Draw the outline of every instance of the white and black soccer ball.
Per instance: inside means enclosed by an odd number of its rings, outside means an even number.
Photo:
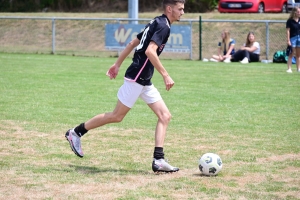
[[[199,169],[202,173],[202,174],[206,175],[211,176],[217,175],[222,169],[222,161],[220,157],[217,154],[213,153],[205,153],[199,160]]]

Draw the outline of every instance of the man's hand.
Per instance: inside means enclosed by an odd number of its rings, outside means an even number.
[[[115,64],[113,64],[109,69],[106,74],[108,76],[109,76],[110,79],[115,79],[118,74],[120,66],[119,66]]]
[[[166,88],[167,92],[168,91],[173,87],[174,83],[174,82],[170,76],[168,75],[166,76],[164,76],[164,80]]]

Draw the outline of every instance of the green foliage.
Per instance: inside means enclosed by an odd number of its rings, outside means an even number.
[[[0,0],[0,12],[5,12],[9,11],[10,5],[8,0]]]
[[[38,7],[38,4],[36,4],[35,0],[27,0],[29,1],[21,0],[3,0],[1,1],[0,2],[0,11],[3,12],[32,12],[37,11]]]
[[[209,9],[213,9],[217,7],[218,3],[219,0],[202,0],[203,3],[208,6]]]
[[[49,7],[54,5],[54,0],[41,0],[40,2],[40,6],[43,7]]]
[[[40,11],[47,8],[53,11],[73,11],[88,12],[91,10],[105,10],[105,12],[110,12],[114,11],[123,12],[127,12],[128,6],[128,0],[93,0],[95,1],[87,0],[42,0],[38,1],[34,0],[30,0],[26,1],[22,0],[0,0],[0,12],[31,12]],[[219,0],[187,0],[185,6],[185,12],[205,12],[211,10],[215,8]],[[161,0],[150,1],[146,0],[139,0],[139,12],[151,11],[156,10],[161,8]]]
[[[218,0],[188,0],[186,4],[187,9],[185,10],[188,12],[206,12],[215,9],[218,4]]]

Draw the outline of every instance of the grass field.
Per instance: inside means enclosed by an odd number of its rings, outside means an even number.
[[[104,74],[116,58],[102,58],[49,55],[15,54],[0,53],[0,134],[1,138],[0,153],[0,174],[1,178],[0,199],[165,199],[169,200],[178,199],[300,199],[300,114],[300,73],[295,72],[287,75],[285,64],[273,64],[253,63],[246,65],[235,63],[230,64],[183,60],[163,60],[164,65],[175,82],[175,86],[169,92],[165,91],[162,79],[156,71],[153,81],[161,93],[173,116],[168,131],[165,146],[165,153],[171,164],[180,167],[179,173],[158,175],[154,174],[151,169],[156,117],[140,99],[121,123],[108,125],[91,131],[81,139],[85,157],[81,159],[74,155],[64,137],[65,131],[99,113],[111,111],[117,102],[116,94],[123,81],[123,73],[132,60],[126,59],[116,80],[109,80]],[[198,166],[198,158],[207,151],[219,154],[223,161],[223,169],[217,177],[201,176]]]

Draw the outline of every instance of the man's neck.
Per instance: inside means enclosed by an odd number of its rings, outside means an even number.
[[[172,22],[174,21],[171,21],[169,16],[165,13],[164,14],[167,18],[170,24],[174,23]]]

